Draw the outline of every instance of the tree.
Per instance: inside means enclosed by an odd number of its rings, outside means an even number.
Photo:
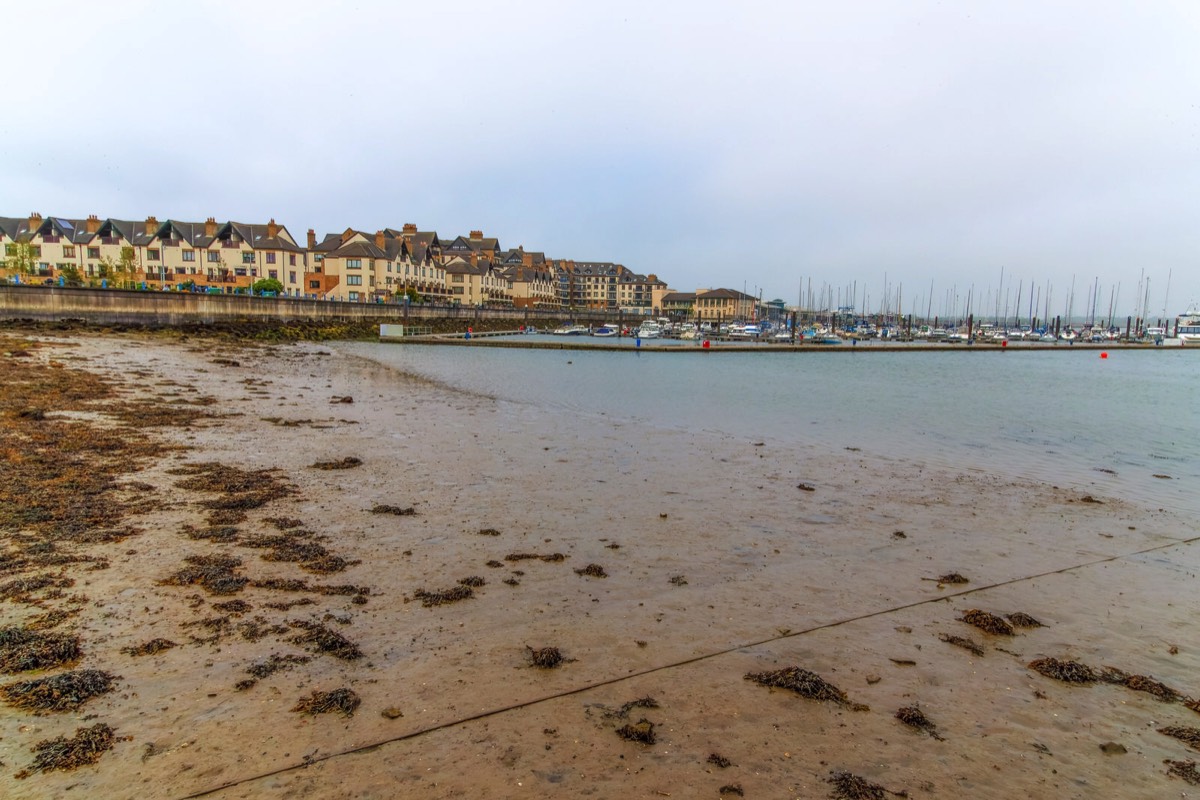
[[[284,289],[282,282],[274,278],[264,278],[255,282],[252,286],[253,293],[258,294],[269,292],[278,295],[282,294]]]
[[[423,302],[422,296],[413,288],[409,287],[398,293],[397,297],[402,303],[402,298],[407,297],[411,303],[419,303]]]
[[[119,260],[116,265],[117,274],[120,282],[123,286],[127,276],[132,277],[134,273],[138,271],[139,267],[137,256],[134,247],[126,245],[121,247]]]
[[[61,270],[61,275],[67,286],[82,286],[82,276],[78,268],[74,265],[69,265]]]
[[[15,241],[4,246],[4,266],[10,275],[20,275],[33,274],[36,266],[36,258],[34,248],[28,241]]]

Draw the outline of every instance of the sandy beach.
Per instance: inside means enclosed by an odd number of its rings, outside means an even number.
[[[13,798],[788,797],[1156,798],[1200,793],[1191,763],[1200,745],[1195,618],[1198,611],[1196,524],[1171,512],[980,472],[954,473],[846,449],[779,452],[770,442],[555,415],[438,386],[324,344],[251,345],[215,339],[8,332],[0,338],[5,373],[4,446],[11,474],[37,448],[64,464],[85,451],[69,434],[85,428],[139,444],[107,465],[112,477],[93,494],[31,516],[14,512],[23,482],[9,479],[0,574],[0,652],[28,632],[78,638],[78,654],[41,668],[0,673],[0,688],[81,669],[110,676],[109,689],[62,711],[0,703],[0,794]],[[112,730],[108,749],[73,769],[35,768],[37,745],[101,723]],[[1031,669],[1046,659],[1077,662],[1074,684]],[[94,497],[120,500],[102,519],[76,523]],[[49,488],[65,494],[80,476],[65,476]]]

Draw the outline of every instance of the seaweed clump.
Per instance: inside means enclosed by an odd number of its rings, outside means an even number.
[[[884,787],[872,783],[861,777],[845,771],[832,771],[827,781],[833,788],[832,797],[836,800],[884,800],[888,791]]]
[[[153,655],[163,651],[177,646],[175,642],[162,638],[156,638],[136,646],[122,648],[121,652],[133,656]]]
[[[787,689],[807,698],[822,701],[831,701],[841,704],[848,704],[848,699],[846,693],[813,672],[797,667],[791,667],[776,671],[756,673],[748,673],[744,678],[763,686]]]
[[[1130,675],[1112,667],[1107,667],[1099,678],[1106,682],[1121,685],[1132,690],[1146,693],[1163,702],[1175,702],[1183,697],[1179,692],[1148,676],[1134,674]]]
[[[1184,726],[1167,726],[1157,729],[1159,733],[1169,736],[1183,742],[1194,749],[1200,750],[1200,729]]]
[[[116,681],[116,677],[104,671],[90,669],[74,671],[30,681],[13,683],[0,687],[0,696],[10,705],[17,708],[34,711],[74,711],[93,698],[111,691]]]
[[[1200,772],[1197,771],[1197,765],[1195,761],[1177,761],[1169,759],[1164,759],[1163,763],[1168,765],[1168,774],[1173,776],[1180,777],[1188,783],[1194,785],[1200,785]]]
[[[1007,620],[1015,627],[1026,628],[1031,628],[1044,627],[1043,623],[1025,612],[1016,612],[1011,614],[1006,615]]]
[[[483,587],[486,583],[485,579],[479,576],[470,576],[457,581],[461,585],[471,587]]]
[[[644,718],[635,724],[627,724],[617,729],[616,733],[623,739],[645,745],[653,745],[656,741],[656,736],[654,730],[655,724]]]
[[[417,514],[414,506],[403,507],[394,505],[386,505],[380,504],[375,506],[371,509],[371,513],[378,514],[390,514],[398,516],[412,516]]]
[[[969,583],[968,579],[959,573],[955,572],[951,572],[940,576],[937,578],[937,582],[945,584],[959,585]]]
[[[960,647],[967,650],[976,656],[983,656],[985,652],[981,645],[971,640],[964,637],[942,633],[938,635],[941,641]]]
[[[473,589],[469,586],[460,584],[445,590],[435,591],[427,591],[421,588],[414,593],[414,597],[422,602],[423,607],[434,607],[449,604],[474,597]]]
[[[35,773],[59,770],[68,771],[78,767],[96,763],[102,755],[113,747],[117,739],[112,728],[105,723],[98,723],[88,728],[78,728],[71,739],[61,736],[51,740],[44,740],[36,744],[33,749],[36,754],[33,764],[15,775],[19,779],[24,779]]]
[[[290,641],[320,654],[328,654],[343,660],[355,660],[362,657],[363,653],[354,643],[337,633],[318,623],[303,621],[293,621],[292,626],[302,628],[305,632],[292,637]]]
[[[311,468],[322,470],[339,470],[355,468],[363,464],[362,460],[356,457],[345,457],[339,460],[329,461],[319,461],[311,465]]]
[[[711,764],[722,769],[730,767],[733,763],[728,758],[716,753],[711,753],[707,759],[707,763]]]
[[[916,706],[907,706],[899,709],[895,714],[895,718],[904,724],[915,729],[923,732],[940,741],[945,740],[938,732],[935,724]]]
[[[1068,683],[1083,684],[1095,683],[1100,678],[1095,670],[1088,666],[1077,662],[1047,657],[1030,662],[1027,667],[1045,676]]]
[[[184,559],[189,566],[158,582],[162,585],[199,585],[212,595],[229,595],[239,593],[250,580],[233,572],[243,561],[237,557],[222,555],[190,555]]]
[[[968,609],[959,620],[974,626],[987,633],[999,635],[1013,635],[1015,631],[1013,625],[1003,618],[978,609]]]
[[[534,648],[526,646],[530,656],[532,666],[543,669],[551,669],[560,666],[565,660],[560,650],[556,647]]]
[[[590,563],[584,567],[574,570],[577,575],[602,578],[609,576],[600,564]]]
[[[551,563],[564,561],[566,557],[563,553],[544,554],[522,553],[509,554],[505,558],[506,561],[515,562],[525,560],[538,560]]]
[[[323,713],[337,712],[347,717],[352,716],[361,703],[361,699],[354,691],[344,688],[326,692],[315,691],[308,697],[300,699],[291,710],[312,715]]]
[[[18,672],[62,666],[78,660],[81,654],[79,637],[67,634],[47,633],[16,627],[0,628],[0,672]]]

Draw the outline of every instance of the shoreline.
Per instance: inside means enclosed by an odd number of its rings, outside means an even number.
[[[112,564],[102,572],[69,571],[91,598],[69,626],[83,637],[83,663],[121,675],[119,688],[70,713],[34,717],[0,705],[0,730],[10,754],[1,780],[14,797],[63,796],[71,785],[99,796],[119,796],[133,784],[147,797],[250,797],[273,793],[459,796],[714,794],[736,784],[749,796],[826,796],[829,770],[841,768],[909,796],[1140,795],[1181,789],[1160,761],[1187,758],[1187,747],[1145,724],[1200,725],[1197,713],[1121,687],[1072,687],[1032,673],[1025,664],[1044,654],[1151,675],[1185,693],[1200,659],[1188,646],[1190,576],[1200,558],[1183,517],[1104,497],[1099,505],[1048,485],[925,468],[912,475],[888,459],[805,448],[777,462],[736,437],[655,429],[630,422],[574,426],[539,411],[447,389],[312,343],[261,347],[123,336],[63,340],[39,335],[33,359],[120,377],[126,402],[140,397],[221,414],[160,434],[165,443],[192,448],[151,459],[136,475],[145,508],[128,519],[141,533],[103,549]],[[214,462],[272,474],[291,489],[251,510],[228,541],[187,535],[211,529],[212,493],[180,487],[190,477],[169,472]],[[12,780],[37,740],[73,732],[91,713],[125,737],[94,766]],[[252,583],[231,596],[157,582],[184,568],[186,555],[232,556]],[[337,573],[311,573],[247,544],[300,529],[348,564]],[[871,711],[753,685],[744,675],[793,666],[814,671]],[[996,637],[957,621],[969,607],[1032,614],[1047,626]],[[297,623],[318,624],[352,641],[364,656],[348,661],[295,644]],[[289,710],[311,692],[345,687],[362,698],[352,717]],[[288,592],[252,584],[271,579],[368,588],[365,596]],[[469,599],[426,608],[418,593],[443,591],[472,576],[485,579]],[[934,720],[944,741],[905,728],[892,714],[915,702]],[[273,655],[306,657],[238,692],[246,668]],[[154,635],[180,642],[176,648],[138,658],[119,652]],[[567,660],[554,669],[531,668],[527,648],[557,647]],[[655,744],[624,741],[617,731],[644,718],[654,726]],[[1,605],[5,625],[25,622],[37,608]],[[253,606],[218,623],[215,605],[233,600]],[[985,649],[978,657],[938,637],[968,638]],[[927,580],[952,571],[967,576],[963,586]],[[822,475],[807,474],[802,456],[821,457]],[[1098,749],[1110,739],[1129,749],[1122,757]],[[266,605],[308,599],[312,603],[274,611]],[[353,458],[362,463],[340,469],[313,468]],[[252,621],[262,637],[248,639],[238,627]],[[303,524],[282,530],[267,520],[290,518]],[[562,553],[562,561],[508,557]],[[384,504],[413,514],[370,513]],[[593,563],[608,577],[576,573]],[[729,454],[714,456],[714,436]]]

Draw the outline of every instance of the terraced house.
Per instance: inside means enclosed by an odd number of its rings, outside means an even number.
[[[27,217],[0,217],[0,278],[32,282],[168,290],[195,290],[226,293],[247,292],[258,279],[270,278],[281,282],[285,296],[353,302],[397,302],[401,297],[475,305],[510,305],[523,308],[587,308],[653,314],[668,287],[654,275],[643,276],[611,262],[586,262],[547,258],[545,253],[518,248],[503,250],[498,239],[475,229],[446,243],[436,232],[420,231],[411,223],[370,234],[350,228],[319,240],[311,228],[302,246],[283,225],[271,219],[266,223],[219,222],[212,216],[201,223],[148,216],[143,222],[117,219],[45,217],[35,212]]]
[[[405,225],[403,230],[385,229],[372,235],[349,228],[341,234],[329,234],[319,244],[315,240],[315,233],[309,230],[309,249],[312,268],[304,277],[304,291],[306,296],[352,302],[389,302],[412,291],[422,298],[441,301],[448,296],[445,268],[434,259],[439,247],[436,233],[419,233],[414,225]]]

